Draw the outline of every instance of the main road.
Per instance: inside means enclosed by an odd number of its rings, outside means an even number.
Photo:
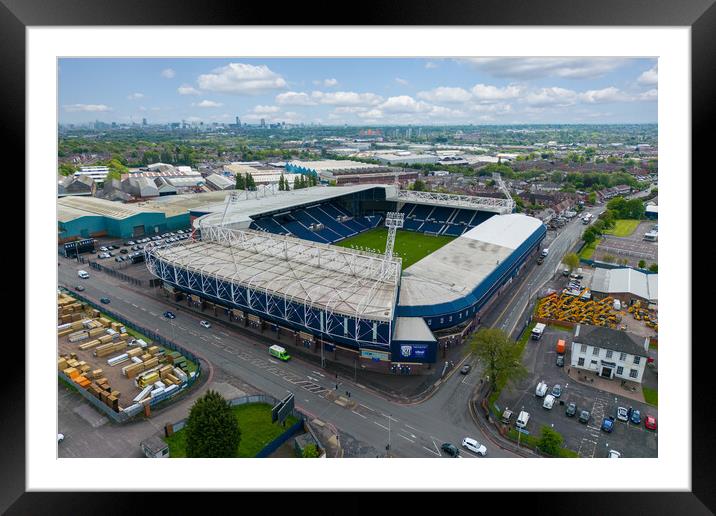
[[[158,297],[134,288],[103,273],[91,270],[89,280],[80,280],[76,272],[83,267],[70,260],[61,260],[58,273],[59,283],[71,289],[80,282],[85,288],[83,296],[97,302],[102,297],[109,297],[111,301],[107,308],[131,321],[162,334],[209,361],[213,367],[277,398],[282,398],[289,391],[294,393],[297,408],[314,418],[339,428],[343,448],[348,456],[376,457],[386,455],[386,446],[390,444],[391,455],[401,457],[441,457],[440,444],[449,442],[459,445],[464,437],[472,437],[487,445],[489,457],[516,457],[512,453],[495,446],[473,422],[468,411],[468,402],[479,381],[479,365],[471,358],[475,371],[469,375],[452,374],[431,397],[419,403],[410,405],[395,403],[364,387],[342,377],[337,391],[334,378],[314,364],[295,358],[286,364],[275,360],[267,354],[268,342],[260,336],[246,333],[216,321],[209,330],[199,325],[200,315],[188,310],[177,310],[177,319],[169,320],[161,315],[170,307]],[[511,331],[518,323],[527,301],[556,270],[563,254],[574,244],[583,226],[577,222],[571,222],[549,243],[550,254],[543,264],[529,270],[527,277],[512,295],[512,300],[498,318],[496,326]],[[343,406],[335,402],[336,394],[344,396],[350,391],[349,405]],[[476,457],[463,448],[461,454],[466,457]]]

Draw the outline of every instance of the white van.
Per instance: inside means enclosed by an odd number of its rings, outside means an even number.
[[[527,425],[530,417],[529,413],[525,411],[521,411],[516,422],[516,427],[523,428],[525,428]]]
[[[547,396],[546,394],[543,404],[543,408],[550,410],[551,410],[554,404],[555,398],[553,395],[549,394]]]
[[[89,279],[90,276],[89,275],[86,271],[82,270],[81,270],[79,271],[78,272],[78,277],[84,279]]]
[[[537,386],[535,391],[535,395],[539,397],[544,397],[547,392],[547,384],[544,382],[540,382]]]

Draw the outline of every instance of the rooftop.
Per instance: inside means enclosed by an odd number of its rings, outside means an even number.
[[[645,357],[648,355],[645,346],[645,342],[649,337],[640,337],[626,332],[605,327],[597,326],[577,325],[575,331],[574,342],[577,343]]]
[[[597,268],[594,273],[592,281],[591,289],[596,292],[611,294],[612,293],[630,293],[654,303],[658,303],[658,274],[648,274],[629,268],[608,269],[604,268]]]
[[[314,170],[318,172],[325,171],[347,170],[360,169],[383,168],[382,166],[378,165],[359,162],[348,160],[330,160],[308,161],[295,160],[288,162],[288,165]]]
[[[104,216],[116,219],[124,219],[145,212],[159,212],[159,210],[149,209],[141,207],[137,204],[125,204],[92,197],[64,197],[57,200],[58,218],[58,222],[67,222],[83,216]]]

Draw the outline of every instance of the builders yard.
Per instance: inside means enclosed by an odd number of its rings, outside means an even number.
[[[136,333],[102,315],[100,311],[78,301],[73,297],[61,292],[58,295],[58,369],[80,389],[84,389],[116,413],[130,408],[133,413],[141,412],[141,406],[171,397],[185,387],[189,379],[195,375],[196,365],[178,352],[156,345],[146,338],[137,338]]]

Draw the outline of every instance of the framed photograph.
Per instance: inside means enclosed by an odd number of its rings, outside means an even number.
[[[536,498],[559,492],[561,510],[602,503],[608,490],[610,512],[710,514],[714,509],[708,363],[692,345],[691,189],[702,177],[710,144],[695,145],[691,138],[712,133],[716,10],[710,1],[649,5],[576,2],[409,5],[359,9],[350,25],[311,21],[304,8],[290,7],[278,19],[275,6],[185,5],[2,1],[0,47],[6,80],[0,85],[10,149],[25,148],[27,337],[24,372],[14,351],[6,401],[3,456],[7,471],[0,508],[11,513],[67,512],[78,491],[100,506],[104,491],[352,491],[356,498],[371,491],[529,491]],[[114,505],[130,511],[135,499],[129,493]]]

